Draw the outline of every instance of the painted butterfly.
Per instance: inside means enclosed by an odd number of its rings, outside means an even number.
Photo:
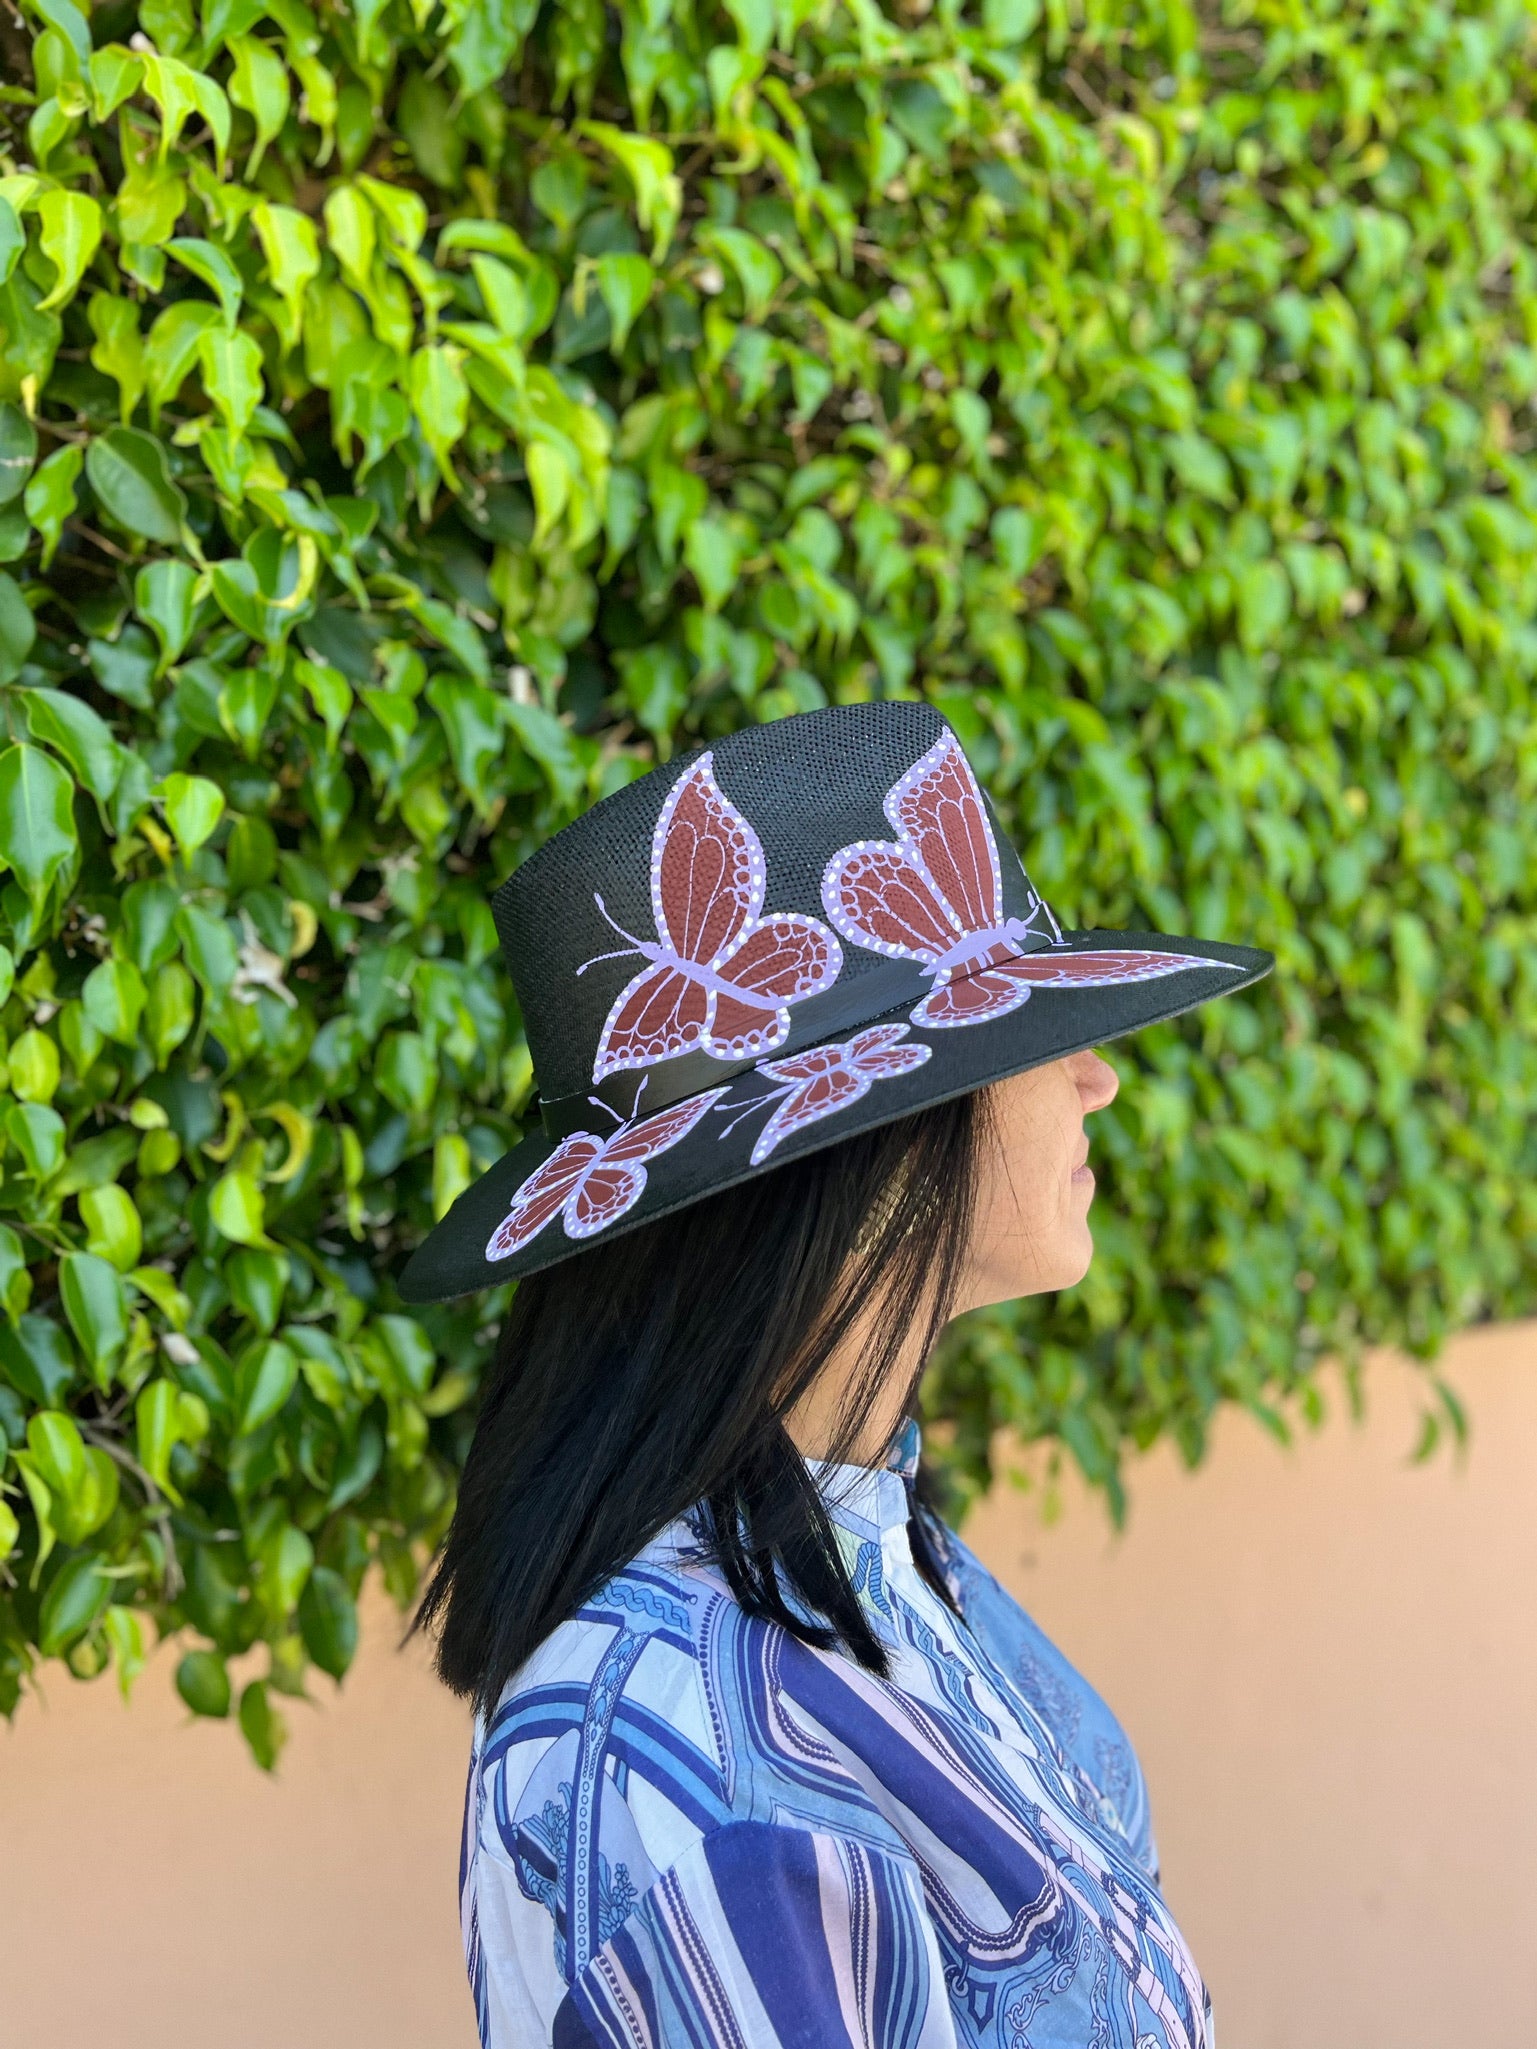
[[[766,864],[758,835],[713,780],[712,755],[707,753],[672,786],[655,828],[649,872],[657,941],[642,940],[616,924],[595,892],[598,909],[628,945],[599,961],[636,953],[647,963],[622,990],[608,1013],[598,1044],[593,1080],[697,1050],[722,1061],[752,1059],[782,1044],[790,1027],[789,1004],[832,987],[842,967],[842,948],[821,920],[792,911],[763,915]]]
[[[796,1130],[846,1108],[864,1096],[877,1080],[892,1078],[918,1068],[930,1058],[931,1048],[920,1044],[900,1045],[909,1028],[906,1024],[884,1024],[865,1029],[846,1042],[817,1046],[779,1061],[763,1063],[756,1072],[774,1083],[768,1094],[754,1097],[747,1110],[777,1098],[776,1105],[750,1153],[752,1165],[762,1164],[782,1140]]]
[[[947,732],[888,792],[883,809],[899,835],[896,841],[858,841],[838,851],[824,868],[821,896],[829,921],[847,940],[880,953],[919,960],[934,987],[911,1013],[911,1022],[927,1028],[963,1026],[999,1017],[1026,1003],[1034,987],[1078,988],[1144,981],[1188,969],[1225,965],[1182,954],[1123,948],[1087,951],[1067,951],[1049,907],[1032,891],[1027,916],[1004,918],[1000,864],[988,814],[973,772],[953,735]],[[1037,940],[1044,930],[1055,943],[1047,950],[1021,953],[1019,943]]]
[[[508,1211],[486,1245],[487,1261],[504,1260],[532,1240],[559,1213],[569,1239],[588,1239],[632,1209],[647,1184],[645,1163],[683,1140],[725,1091],[723,1087],[701,1093],[640,1121],[622,1122],[606,1137],[582,1131],[568,1135],[519,1188]]]

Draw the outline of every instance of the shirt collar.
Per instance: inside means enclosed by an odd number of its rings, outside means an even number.
[[[875,1467],[807,1459],[807,1466],[818,1487],[833,1523],[859,1538],[883,1538],[897,1532],[904,1536],[911,1511],[910,1483],[917,1470],[922,1438],[917,1424],[909,1418],[892,1441],[883,1464]]]

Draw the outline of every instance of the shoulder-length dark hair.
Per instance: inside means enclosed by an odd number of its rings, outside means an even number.
[[[518,1285],[486,1387],[452,1522],[416,1620],[438,1631],[438,1669],[447,1684],[489,1714],[510,1678],[537,1646],[669,1523],[698,1506],[724,1576],[741,1605],[821,1647],[840,1646],[867,1668],[884,1673],[885,1653],[861,1609],[819,1495],[784,1420],[856,1327],[867,1350],[841,1405],[828,1459],[847,1460],[904,1360],[910,1409],[923,1363],[951,1313],[971,1234],[985,1095],[960,1097],[848,1139],[569,1258]],[[920,1514],[912,1522],[920,1565],[939,1577]]]

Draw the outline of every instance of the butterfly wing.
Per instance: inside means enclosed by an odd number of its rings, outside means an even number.
[[[639,1198],[646,1184],[645,1167],[604,1158],[588,1173],[574,1193],[566,1211],[565,1225],[567,1236],[574,1240],[583,1240],[594,1235],[628,1211]]]
[[[593,1071],[594,1082],[616,1072],[643,1068],[698,1046],[712,1018],[713,994],[666,963],[650,963],[625,986],[611,1007],[600,1036]]]
[[[707,753],[671,788],[652,839],[651,884],[653,910],[660,942],[685,961],[713,966],[762,910],[766,884],[765,862],[759,836],[713,780],[713,754]]]
[[[589,1238],[627,1212],[639,1199],[648,1181],[644,1163],[675,1145],[690,1132],[726,1090],[717,1087],[616,1131],[603,1147],[601,1158],[591,1167],[573,1195],[566,1217],[567,1235],[575,1239]]]
[[[1056,949],[1029,954],[1003,963],[993,972],[1011,980],[1039,987],[1069,988],[1114,985],[1145,981],[1184,971],[1229,965],[1198,957],[1136,949],[1110,949],[1076,952]]]
[[[932,1048],[918,1043],[901,1045],[909,1029],[907,1024],[888,1024],[869,1028],[857,1034],[849,1044],[849,1059],[858,1071],[874,1079],[893,1078],[921,1066],[930,1058]]]
[[[642,1162],[656,1157],[685,1138],[726,1091],[724,1085],[688,1098],[648,1117],[621,1128],[610,1140],[605,1152],[605,1162]]]
[[[825,991],[835,983],[842,968],[842,951],[833,933],[818,919],[798,913],[776,913],[747,927],[718,966],[718,973],[738,989],[761,998],[774,997],[782,1000],[772,1008],[734,998],[728,990],[718,990],[706,1048],[720,1058],[753,1059],[783,1043],[790,1026],[788,1004]]]
[[[996,929],[1003,916],[1001,873],[995,839],[982,794],[970,765],[953,734],[948,732],[890,789],[884,809],[901,836],[901,842],[953,912],[962,931],[977,932]]]
[[[821,894],[828,920],[846,940],[883,954],[930,962],[947,952],[961,935],[961,925],[923,869],[902,846],[877,841],[852,843],[835,854],[824,869]]]
[[[537,1235],[581,1187],[585,1176],[603,1151],[603,1140],[592,1134],[581,1132],[569,1135],[519,1188],[507,1213],[487,1243],[485,1257],[490,1262],[509,1257]]]
[[[873,1080],[847,1063],[847,1046],[817,1048],[771,1066],[779,1079],[791,1082],[789,1090],[776,1106],[755,1143],[750,1157],[753,1165],[761,1164],[789,1134],[853,1104],[869,1090]]]
[[[1001,1017],[1022,1006],[1032,993],[1027,983],[1011,978],[1002,969],[994,968],[956,978],[937,987],[910,1013],[912,1023],[929,1029],[967,1026]]]
[[[1052,949],[1013,958],[935,989],[911,1014],[913,1023],[932,1028],[968,1025],[997,1018],[1023,1005],[1034,988],[1082,988],[1142,982],[1186,970],[1226,965],[1198,957],[1128,948],[1078,952]]]

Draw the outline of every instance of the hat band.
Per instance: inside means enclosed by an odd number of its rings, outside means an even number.
[[[546,1136],[555,1141],[591,1128],[591,1109],[600,1105],[625,1122],[642,1113],[650,1115],[759,1067],[759,1059],[723,1061],[696,1049],[645,1068],[638,1088],[635,1069],[610,1074],[581,1092],[539,1102],[539,1113]],[[783,1058],[881,1018],[893,1010],[916,1005],[933,992],[934,978],[920,961],[878,957],[858,975],[845,977],[830,990],[794,1002],[790,1032],[773,1057]],[[1019,955],[1049,948],[1053,943],[1048,934],[1015,935],[1012,949]]]

